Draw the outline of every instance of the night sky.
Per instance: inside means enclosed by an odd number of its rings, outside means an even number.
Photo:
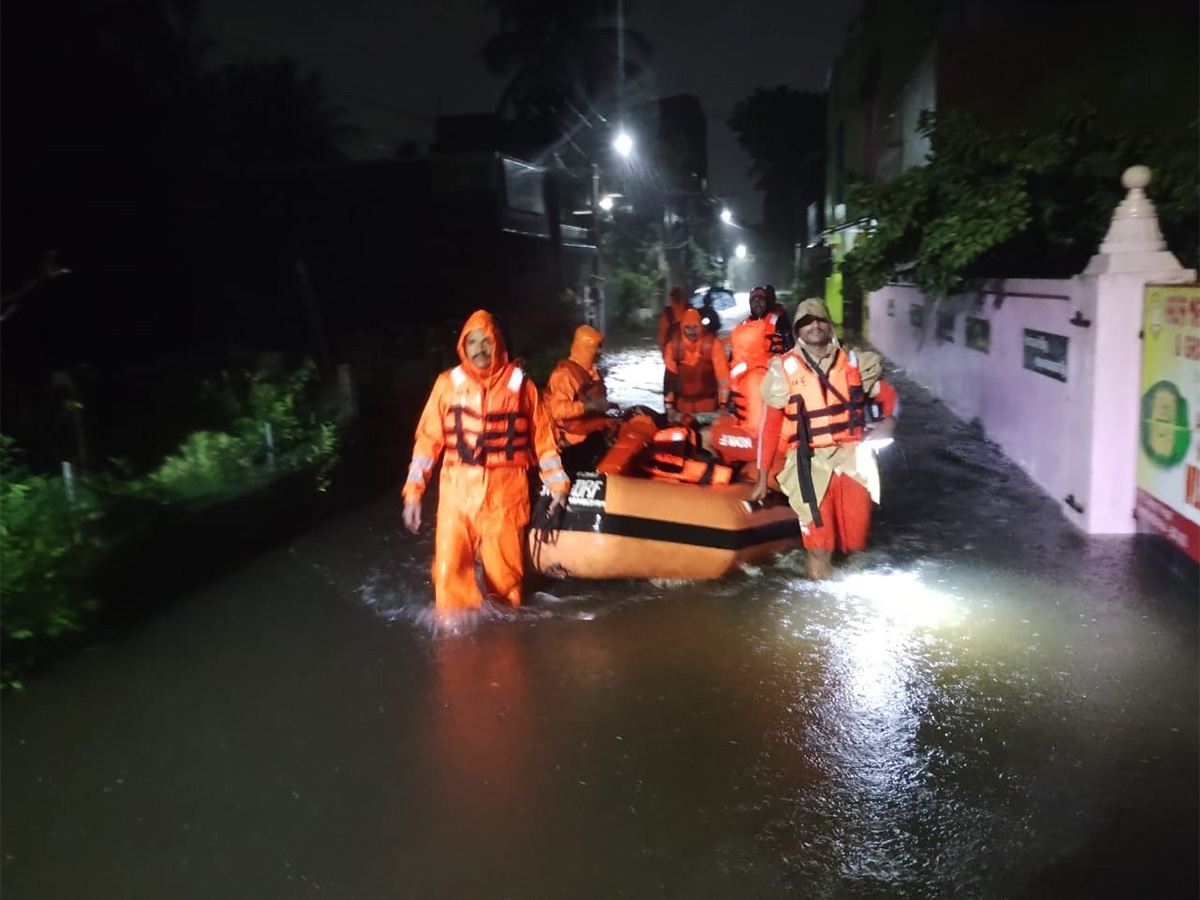
[[[407,139],[429,142],[435,115],[491,112],[504,83],[485,71],[479,50],[498,25],[495,13],[483,10],[483,0],[405,0],[399,3],[363,0],[206,0],[208,29],[219,45],[213,61],[288,55],[321,70],[332,98],[350,111],[350,120],[364,130],[360,141],[346,148],[356,157],[389,156],[397,143]],[[736,102],[758,87],[786,86],[823,91],[829,67],[860,0],[740,0],[733,2],[628,0],[627,24],[646,36],[655,50],[660,96],[688,93],[698,94],[708,117],[710,191],[728,197],[736,214],[752,223],[761,219],[761,198],[745,175],[750,162],[725,124]]]

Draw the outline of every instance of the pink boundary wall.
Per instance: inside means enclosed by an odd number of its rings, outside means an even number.
[[[1136,492],[1137,417],[1141,354],[1139,334],[1145,276],[1109,276],[1102,281],[1085,275],[1063,280],[1015,279],[989,282],[979,290],[938,300],[927,299],[912,285],[890,285],[868,296],[868,338],[886,357],[942,400],[958,417],[979,420],[988,436],[1058,503],[1066,518],[1088,533],[1131,533],[1137,529],[1133,514]],[[1066,382],[1024,368],[1024,329],[1067,337]],[[990,353],[972,349],[965,343],[968,316],[990,322]],[[939,314],[953,314],[952,341],[939,340],[937,333]],[[910,307],[922,306],[925,320],[919,329],[910,323]]]

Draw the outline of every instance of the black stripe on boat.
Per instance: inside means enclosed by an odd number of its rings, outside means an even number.
[[[560,530],[599,533],[617,536],[684,544],[722,550],[738,550],[776,541],[800,537],[799,520],[791,517],[749,528],[734,530],[670,522],[646,518],[580,510],[567,513]]]

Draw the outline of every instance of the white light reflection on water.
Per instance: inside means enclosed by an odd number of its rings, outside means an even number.
[[[801,657],[795,680],[799,717],[779,736],[784,744],[800,749],[822,776],[800,793],[787,830],[814,856],[796,864],[797,877],[901,892],[934,875],[928,860],[922,860],[925,845],[938,830],[936,800],[930,793],[931,749],[925,737],[936,692],[935,661],[955,643],[956,628],[967,620],[966,604],[951,591],[927,583],[938,576],[921,570],[877,570],[849,572],[826,583],[796,582],[793,606],[779,622],[796,640]]]
[[[935,628],[960,625],[965,617],[965,609],[955,596],[923,584],[919,571],[853,572],[831,586],[832,592],[841,599],[863,601],[892,624],[910,629],[921,628]]]

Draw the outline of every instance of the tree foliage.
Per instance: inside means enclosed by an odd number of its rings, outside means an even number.
[[[329,102],[319,76],[288,60],[237,63],[218,69],[211,64],[210,52],[216,43],[201,32],[198,0],[14,0],[4,8],[3,59],[5,86],[6,167],[11,171],[55,165],[69,170],[143,166],[148,163],[174,169],[196,163],[315,161],[331,158],[340,132],[342,111]]]
[[[868,291],[900,277],[909,280],[931,295],[951,294],[969,279],[995,277],[1066,277],[1080,272],[1102,239],[1121,196],[1120,173],[1131,164],[1148,164],[1156,174],[1147,192],[1157,204],[1160,222],[1171,246],[1187,265],[1194,265],[1197,245],[1197,152],[1195,124],[1166,135],[1103,133],[1092,110],[1081,110],[1064,117],[1057,129],[1038,133],[1023,131],[991,132],[963,113],[922,117],[919,130],[931,140],[928,163],[883,182],[851,184],[849,200],[854,214],[868,220],[865,235],[846,258],[846,274]]]
[[[232,162],[272,164],[337,160],[344,155],[338,148],[339,142],[355,133],[357,128],[345,124],[346,110],[330,101],[320,71],[305,68],[289,57],[269,61],[254,61],[231,64],[220,70],[209,82],[209,118],[213,125],[209,132],[216,150]]]
[[[654,297],[662,294],[662,268],[664,264],[660,226],[645,215],[624,209],[616,209],[600,231],[600,251],[607,264],[609,278],[605,291],[610,326],[619,329],[632,325],[637,309],[653,304]]]
[[[809,203],[820,200],[823,192],[823,169],[826,111],[825,96],[782,86],[769,89],[759,88],[737,103],[727,124],[736,133],[738,142],[752,160],[749,172],[756,188],[764,192],[764,226],[790,245],[800,235],[804,209]]]

